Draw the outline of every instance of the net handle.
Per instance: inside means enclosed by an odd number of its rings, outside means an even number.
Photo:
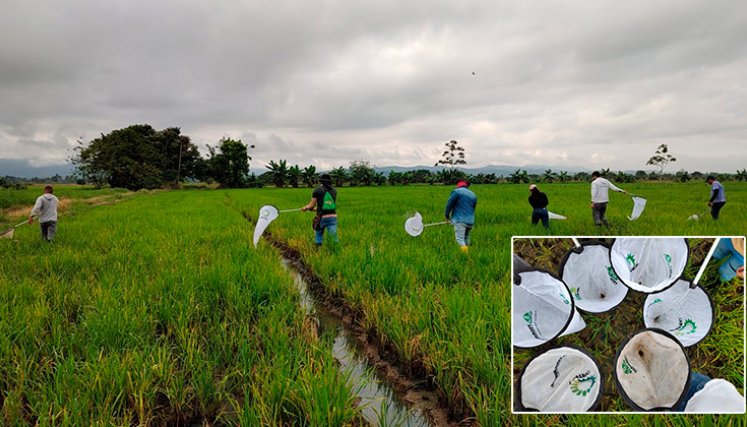
[[[441,222],[425,224],[422,226],[425,227],[434,226],[447,224],[450,222],[448,221],[443,221]]]
[[[720,237],[716,237],[714,241],[701,266],[698,271],[697,275],[690,286],[690,288],[695,288],[698,284],[707,267],[707,266],[711,259],[721,239]]]

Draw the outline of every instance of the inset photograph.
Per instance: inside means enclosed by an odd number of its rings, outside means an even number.
[[[742,235],[718,237],[516,237],[512,238],[512,409],[514,413],[652,412],[745,413],[745,306],[744,270],[745,239]]]

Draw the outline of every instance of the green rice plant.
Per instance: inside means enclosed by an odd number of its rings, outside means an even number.
[[[351,306],[363,313],[363,326],[378,332],[383,342],[394,347],[404,363],[419,358],[451,401],[466,404],[481,425],[586,425],[591,418],[572,416],[511,416],[510,411],[511,370],[510,317],[510,237],[516,235],[562,235],[585,236],[608,235],[727,235],[744,233],[742,213],[747,205],[747,184],[727,183],[728,202],[718,222],[707,216],[695,222],[686,218],[707,208],[708,188],[704,183],[638,183],[625,185],[624,189],[648,198],[647,209],[637,221],[627,220],[633,205],[629,197],[613,192],[608,210],[611,228],[598,228],[593,224],[589,202],[589,184],[570,184],[542,184],[542,189],[550,197],[550,210],[569,217],[564,221],[552,221],[550,230],[531,225],[526,185],[472,186],[478,197],[477,222],[472,234],[473,245],[468,255],[460,254],[449,226],[427,228],[419,238],[409,237],[402,228],[407,217],[420,210],[426,223],[440,221],[451,187],[422,186],[338,189],[338,232],[341,244],[334,251],[327,247],[314,248],[309,216],[302,213],[282,214],[268,230],[301,252],[305,262],[321,277],[331,292],[340,293]],[[310,192],[305,189],[262,189],[225,192],[232,199],[231,208],[255,215],[264,203],[290,209],[307,203]],[[723,334],[724,340],[714,340],[723,349],[709,348],[711,356],[726,348],[741,348],[744,344],[740,331],[744,328],[735,316],[723,319],[731,332]],[[604,425],[619,425],[629,422],[656,426],[669,418],[659,417],[618,416],[593,419]],[[594,320],[595,339],[622,340],[624,336],[613,328],[609,318]],[[555,265],[566,249],[547,245],[542,256],[548,265]],[[743,363],[718,371],[730,380],[742,379]],[[715,425],[728,425],[742,418],[731,416],[714,417]],[[608,409],[625,412],[629,408],[619,401],[610,401]],[[682,416],[673,425],[699,419]],[[733,360],[741,359],[741,352],[733,352]]]
[[[205,423],[235,425],[250,421],[261,424],[309,424],[327,412],[300,400],[298,396],[324,396],[339,409],[325,420],[337,427],[357,422],[358,414],[352,392],[331,354],[331,342],[320,342],[305,329],[305,315],[291,276],[281,267],[276,250],[269,248],[251,252],[245,238],[245,220],[238,214],[226,211],[218,192],[163,192],[132,196],[119,204],[98,206],[84,204],[72,214],[68,210],[61,215],[57,239],[51,245],[39,240],[33,227],[18,228],[15,241],[0,240],[0,418],[2,425],[149,425]]]

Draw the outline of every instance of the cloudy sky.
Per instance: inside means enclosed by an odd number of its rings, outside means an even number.
[[[747,9],[742,1],[434,1],[430,0],[322,1],[255,0],[250,1],[136,0],[117,2],[94,0],[5,0],[0,17],[0,159],[23,159],[38,167],[64,163],[79,138],[87,141],[103,133],[139,122],[159,128],[178,126],[201,147],[227,136],[255,145],[253,168],[280,157],[295,163],[330,167],[364,159],[376,165],[430,165],[437,162],[444,142],[455,138],[466,148],[468,166],[541,164],[562,167],[641,169],[659,144],[665,143],[678,159],[669,169],[732,171],[747,166]]]

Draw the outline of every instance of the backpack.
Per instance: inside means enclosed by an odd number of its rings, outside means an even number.
[[[336,204],[334,199],[332,195],[331,195],[329,191],[325,192],[322,205],[322,209],[326,211],[335,210],[336,208]]]

